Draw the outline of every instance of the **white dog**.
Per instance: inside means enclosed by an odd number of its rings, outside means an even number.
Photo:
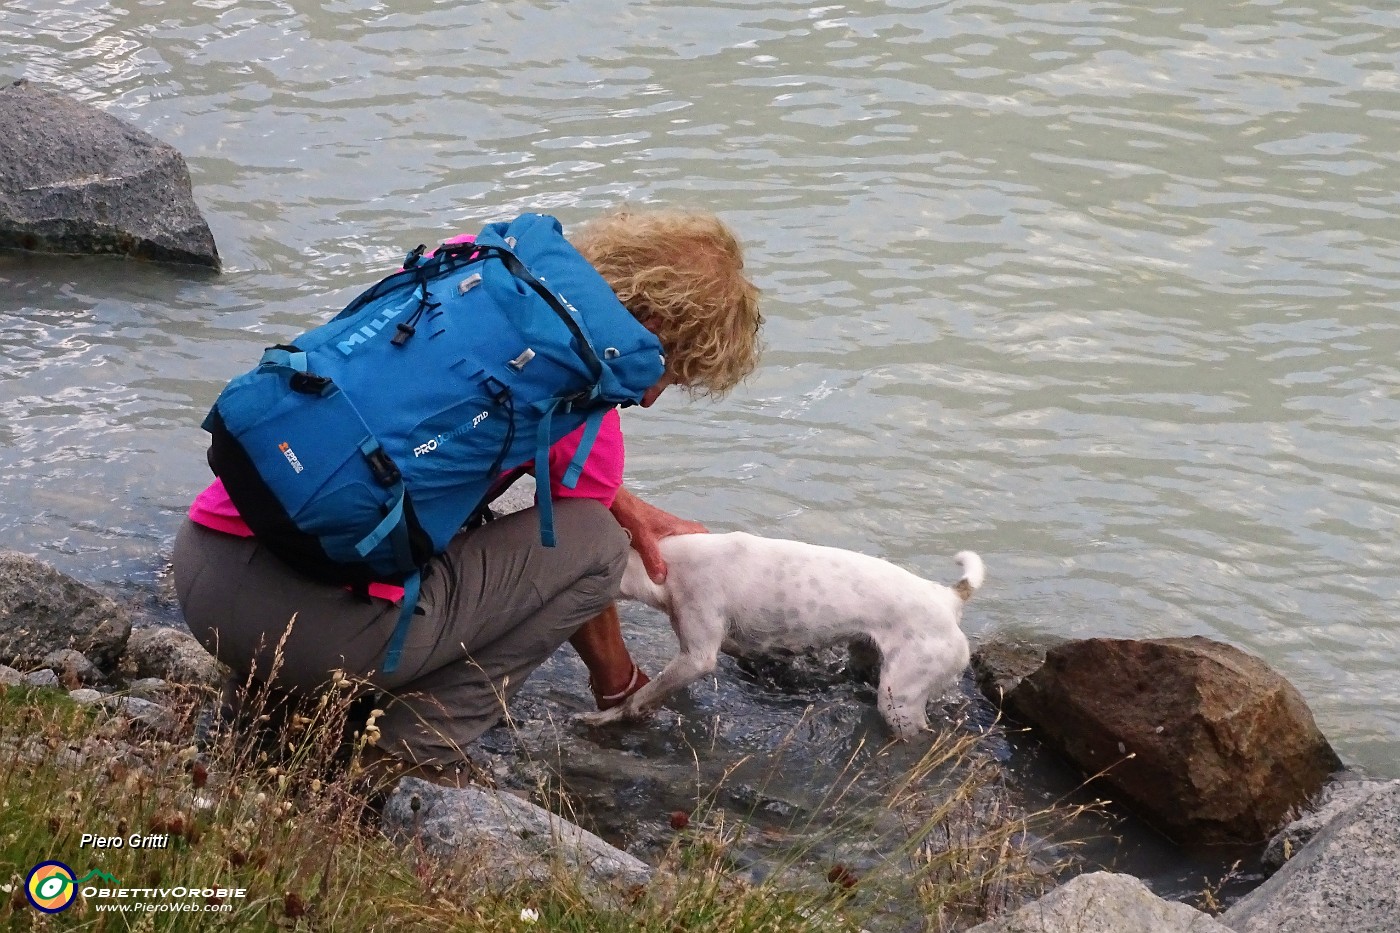
[[[613,709],[578,717],[591,726],[647,716],[668,696],[715,669],[719,652],[741,655],[758,654],[774,648],[804,649],[852,639],[869,639],[880,652],[879,709],[896,736],[906,741],[929,727],[925,707],[930,696],[952,684],[969,662],[969,644],[959,626],[963,605],[984,582],[984,564],[975,552],[963,551],[955,556],[964,574],[952,587],[932,583],[882,560],[846,550],[736,533],[669,536],[659,543],[669,571],[665,585],[652,583],[636,551],[630,552],[620,594],[666,612],[680,644],[678,653],[657,677]]]

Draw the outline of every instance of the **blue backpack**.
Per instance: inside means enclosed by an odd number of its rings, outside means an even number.
[[[502,473],[534,459],[539,473],[536,496],[543,544],[554,545],[547,466],[549,446],[581,425],[588,426],[562,483],[573,488],[606,411],[638,402],[665,371],[660,344],[620,303],[606,282],[564,238],[556,218],[527,213],[508,223],[490,224],[473,243],[445,246],[425,257],[421,245],[406,258],[405,267],[364,292],[329,322],[265,353],[258,366],[228,383],[202,425],[212,434],[208,461],[257,539],[293,567],[320,581],[365,590],[370,582],[401,583],[405,590],[400,622],[391,639],[384,672],[395,670],[417,598],[422,570],[472,517],[482,512]]]

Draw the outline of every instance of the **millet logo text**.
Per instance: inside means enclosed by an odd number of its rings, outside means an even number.
[[[338,350],[344,355],[348,356],[355,350],[357,346],[362,345],[385,329],[394,318],[404,311],[404,306],[391,306],[384,309],[367,323],[351,333],[336,344]]]

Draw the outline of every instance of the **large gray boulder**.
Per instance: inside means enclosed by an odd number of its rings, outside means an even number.
[[[144,259],[219,268],[219,258],[211,231],[195,204],[188,169],[179,152],[154,137],[92,107],[22,80],[0,88],[0,247],[63,253],[113,253]]]
[[[650,881],[651,869],[644,863],[575,824],[507,792],[473,787],[445,788],[414,778],[402,778],[382,810],[381,825],[386,835],[402,842],[418,839],[426,851],[443,859],[477,858],[483,869],[483,881],[504,886],[524,881],[542,883],[561,876],[577,880],[584,891],[600,903],[607,903]]]
[[[974,927],[966,933],[1231,933],[1227,928],[1208,915],[1183,904],[1164,900],[1156,896],[1139,880],[1131,876],[1107,872],[1096,872],[1077,877],[1017,911]]]
[[[0,551],[0,662],[24,670],[42,666],[52,653],[60,649],[75,649],[104,671],[113,671],[131,633],[131,620],[127,611],[107,596],[63,574],[39,560],[18,552]]]
[[[1262,866],[1269,875],[1276,872],[1327,826],[1379,791],[1389,788],[1400,790],[1400,780],[1388,781],[1373,781],[1352,778],[1338,781],[1326,787],[1310,811],[1303,814],[1286,826],[1271,838],[1261,859]]]
[[[1090,775],[1100,775],[1108,795],[1136,811],[1173,840],[1196,843],[1263,843],[1290,815],[1303,809],[1341,764],[1296,689],[1260,659],[1221,642],[1195,637],[1142,640],[1085,639],[1049,648],[1044,665],[1023,678],[1005,696],[1005,710],[1013,717],[1034,726],[1041,739]]]
[[[121,674],[135,680],[154,678],[183,685],[216,688],[222,686],[231,672],[216,659],[189,633],[165,626],[151,626],[134,630],[129,638],[121,664]]]
[[[1320,933],[1327,930],[1342,933],[1394,933],[1400,929],[1400,782],[1378,783],[1313,835],[1310,841],[1288,859],[1271,878],[1233,906],[1221,919],[1238,933]]]

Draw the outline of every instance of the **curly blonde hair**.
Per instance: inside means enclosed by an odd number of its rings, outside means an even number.
[[[720,219],[709,212],[673,210],[635,210],[623,208],[586,222],[569,240],[601,274],[627,309],[658,336],[667,358],[667,371],[694,396],[724,396],[755,369],[761,351],[759,337],[762,319],[758,304],[759,289],[744,275],[742,249],[736,237]]]

